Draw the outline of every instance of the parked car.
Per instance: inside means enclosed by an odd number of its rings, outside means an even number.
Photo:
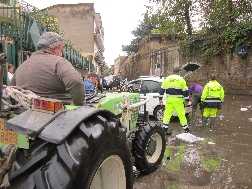
[[[146,105],[146,109],[148,112],[150,116],[154,116],[156,120],[162,120],[163,117],[164,105],[162,107],[159,102],[159,94],[162,82],[165,79],[160,77],[152,76],[140,76],[139,78],[128,83],[127,88],[129,92],[140,92],[140,97],[146,96],[149,100]],[[192,110],[190,103],[186,103],[186,114],[188,115]],[[174,112],[174,116],[176,117],[177,116],[176,112]],[[143,112],[143,109],[139,111]]]
[[[106,81],[108,85],[108,87],[111,91],[113,89],[117,91],[125,91],[125,89],[124,89],[127,82],[127,79],[122,77],[123,76],[117,75],[112,75],[108,76],[104,77],[104,78]]]

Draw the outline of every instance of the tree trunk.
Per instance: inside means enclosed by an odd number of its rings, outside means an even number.
[[[192,34],[192,25],[190,15],[190,6],[191,2],[190,1],[186,1],[185,4],[184,16],[186,24],[186,28],[188,36],[191,36]]]

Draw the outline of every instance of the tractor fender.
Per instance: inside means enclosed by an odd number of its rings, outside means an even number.
[[[29,110],[7,121],[6,127],[18,133],[21,133],[29,136],[32,138],[36,138],[38,137],[50,143],[59,144],[63,142],[72,132],[76,127],[80,125],[80,123],[86,120],[94,115],[101,115],[108,118],[115,117],[114,114],[106,110],[100,110],[96,108],[89,106],[82,106],[78,108],[73,110],[61,112],[55,115],[49,114],[48,113]]]
[[[115,117],[114,114],[108,111],[104,110],[99,110],[99,109],[88,106],[82,106],[74,110],[68,111],[64,113],[55,118],[54,122],[53,120],[48,126],[47,125],[39,135],[39,138],[51,143],[58,144],[62,143],[72,132],[78,125],[89,118],[94,115],[102,115],[106,117]]]

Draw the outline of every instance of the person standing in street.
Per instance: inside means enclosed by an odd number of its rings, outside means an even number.
[[[186,82],[183,77],[179,76],[181,75],[176,75],[178,74],[180,70],[179,68],[175,68],[172,75],[168,76],[163,82],[161,86],[160,95],[163,96],[165,92],[166,94],[166,98],[164,114],[163,119],[163,125],[162,127],[166,130],[167,134],[170,134],[169,129],[170,120],[173,114],[173,112],[176,112],[179,118],[181,126],[182,126],[185,132],[190,132],[187,122],[187,119],[185,113],[185,107],[184,102],[186,97],[187,99],[189,95],[188,88]],[[162,97],[160,97],[159,102],[160,100],[160,104],[162,104]]]
[[[215,74],[211,74],[210,79],[210,81],[205,85],[202,93],[201,100],[203,111],[202,120],[203,126],[207,126],[210,125],[210,127],[214,126],[218,110],[220,110],[223,102],[224,102],[224,90],[222,86],[217,82]]]
[[[189,93],[191,94],[192,106],[191,122],[190,125],[195,125],[196,119],[196,114],[198,106],[199,105],[200,105],[201,100],[201,96],[203,88],[203,86],[198,83],[194,82],[193,81],[189,88]]]

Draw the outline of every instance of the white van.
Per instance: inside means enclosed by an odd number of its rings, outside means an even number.
[[[146,105],[146,110],[148,111],[149,115],[153,116],[158,120],[162,120],[163,116],[163,114],[164,106],[160,106],[159,101],[159,94],[161,87],[162,81],[165,79],[163,78],[152,76],[140,76],[139,78],[128,83],[127,88],[129,92],[139,91],[141,97],[146,96],[149,100]],[[186,114],[189,114],[192,110],[192,108],[189,102],[186,106]],[[174,111],[174,116],[177,116],[175,112]],[[139,110],[142,112],[143,114],[143,110]],[[165,103],[166,102],[162,103],[165,104]]]

